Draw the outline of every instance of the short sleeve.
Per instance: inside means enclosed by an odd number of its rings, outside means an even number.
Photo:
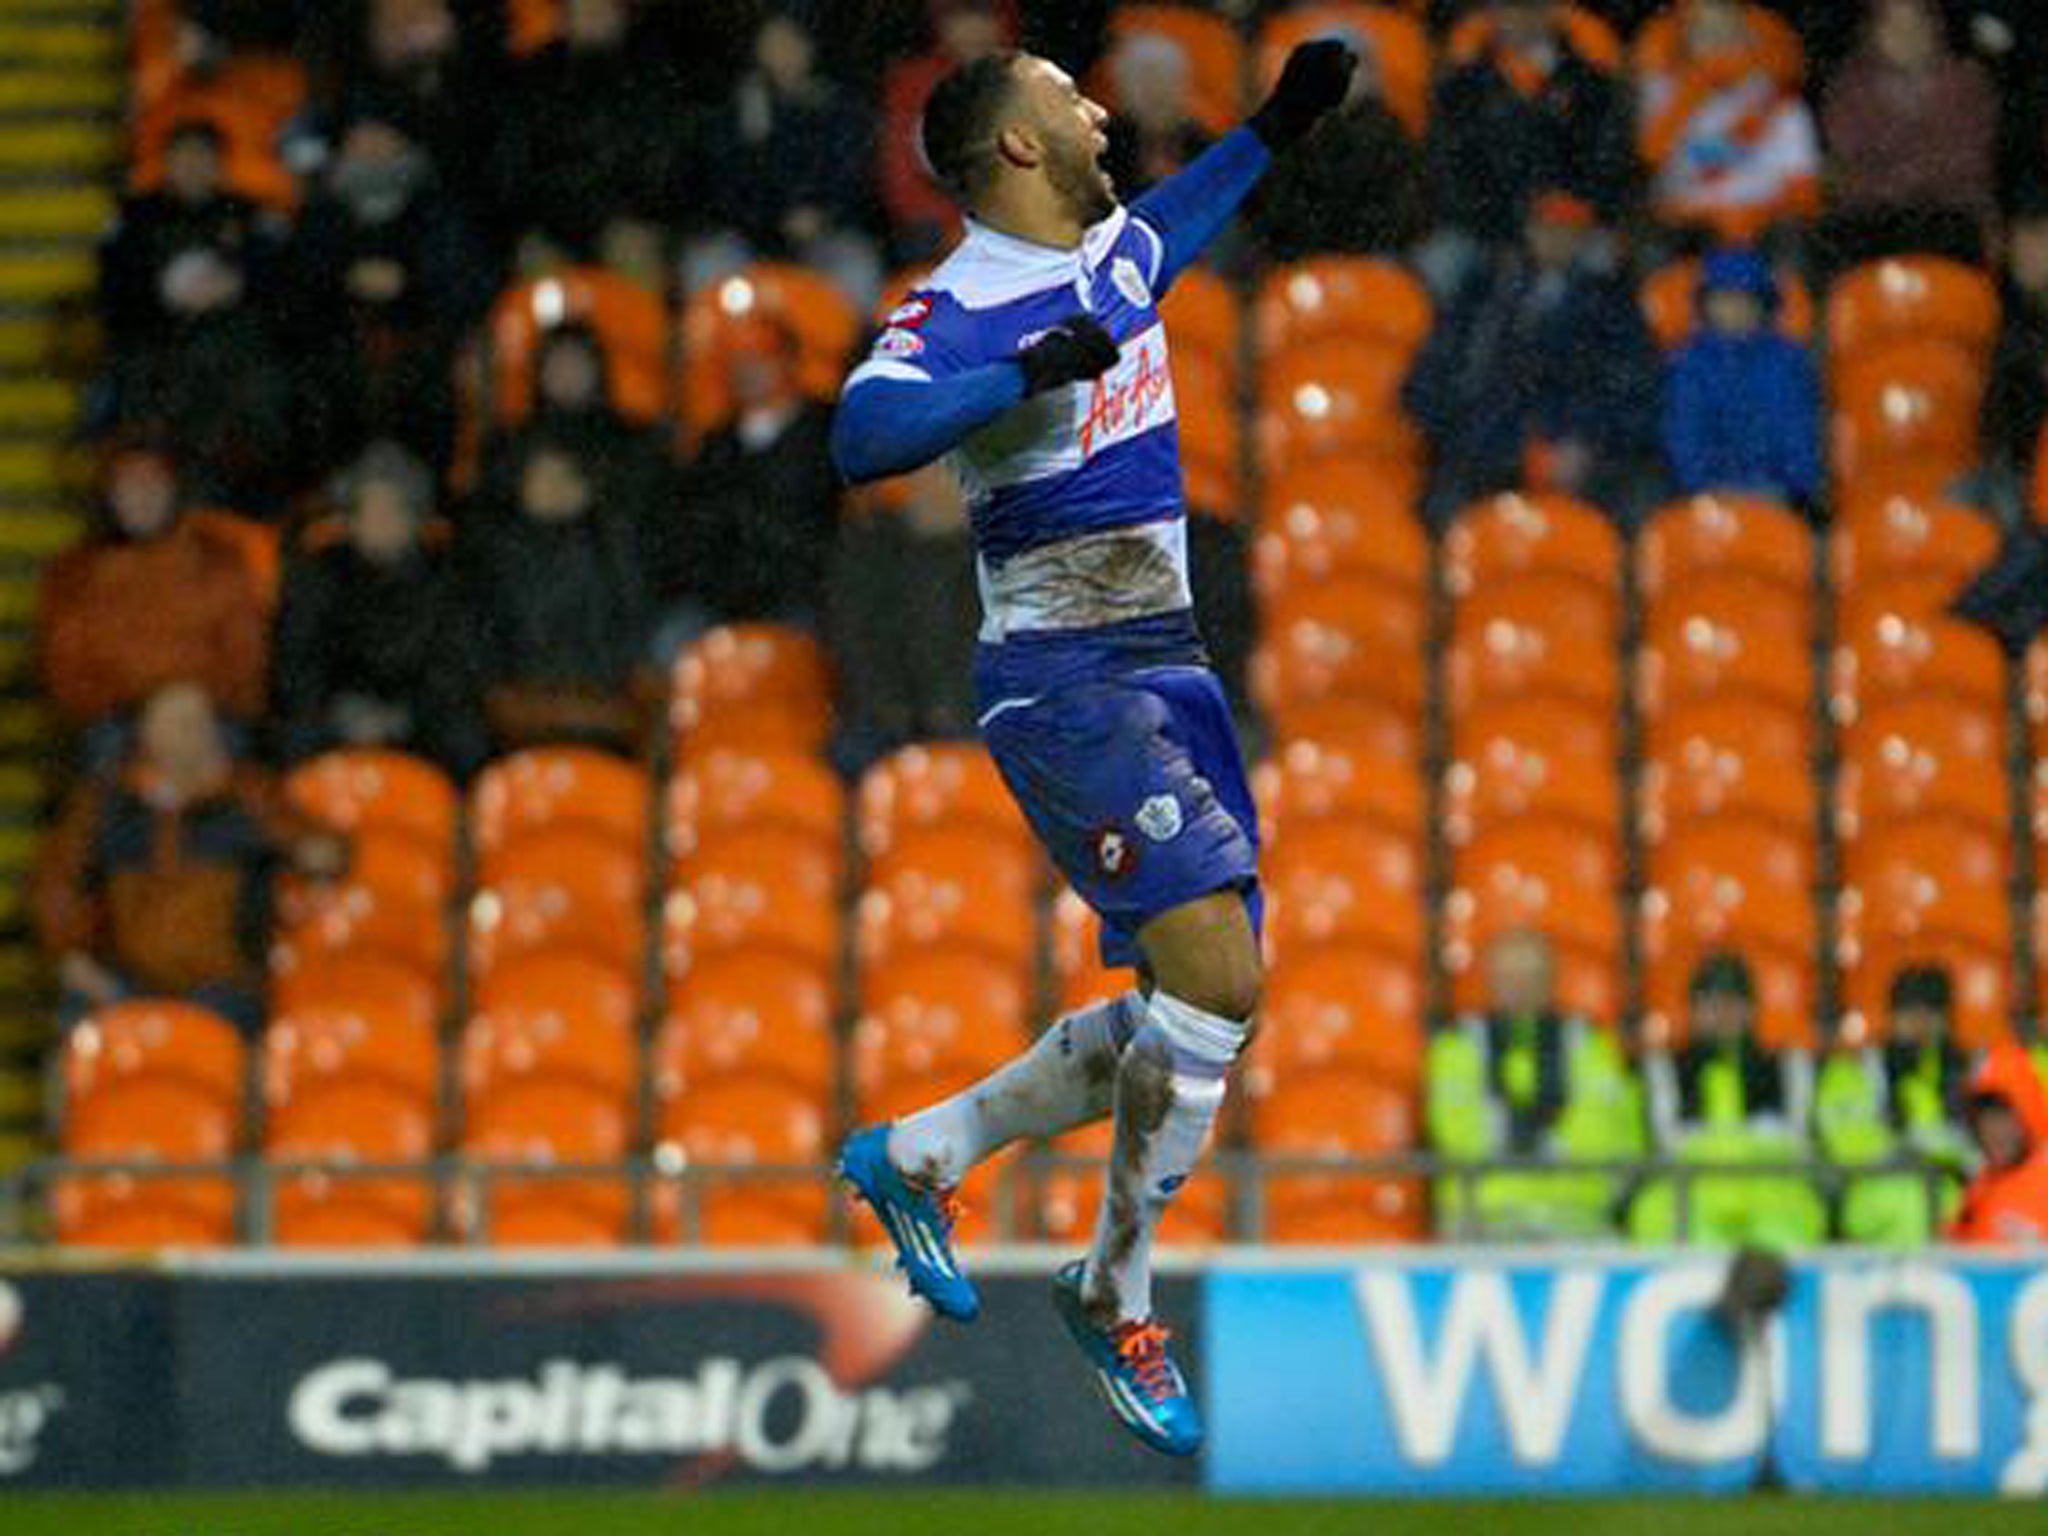
[[[931,382],[959,374],[980,363],[979,350],[967,312],[949,295],[916,289],[891,311],[865,357],[846,380],[848,389],[873,378],[918,383]]]

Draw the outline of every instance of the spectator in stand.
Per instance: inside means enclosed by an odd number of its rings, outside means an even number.
[[[1643,1068],[1654,1151],[1683,1164],[1720,1169],[1763,1164],[1797,1165],[1810,1157],[1814,1066],[1805,1049],[1766,1047],[1755,1036],[1754,988],[1749,968],[1739,956],[1721,952],[1702,961],[1691,980],[1688,1034],[1681,1047],[1647,1052]],[[1628,1223],[1636,1241],[1664,1244],[1681,1240],[1781,1254],[1819,1243],[1826,1236],[1827,1212],[1810,1176],[1790,1171],[1696,1176],[1683,1196],[1671,1179],[1653,1179],[1633,1200]]]
[[[251,1036],[263,1026],[262,983],[271,922],[273,874],[288,865],[313,878],[338,875],[346,862],[346,848],[336,836],[289,817],[262,778],[238,771],[209,698],[198,684],[178,682],[158,688],[141,711],[133,754],[118,774],[88,779],[75,789],[40,852],[32,888],[32,909],[39,940],[56,961],[62,989],[61,1017],[67,1028],[94,1008],[132,995],[177,996],[214,1008]]]
[[[462,0],[370,0],[364,5],[310,7],[308,19],[316,34],[313,52],[331,55],[332,71],[340,76],[344,124],[369,111],[398,126],[410,141],[423,147],[445,185],[477,213],[490,206],[489,148],[504,131],[503,115],[491,109],[495,93],[490,64],[498,40],[480,13],[486,8]],[[349,27],[348,35],[321,38],[322,30]]]
[[[461,533],[473,605],[482,618],[487,715],[495,740],[507,749],[550,741],[584,741],[631,751],[637,744],[657,598],[639,528],[602,499],[603,474],[584,449],[568,438],[535,433],[527,442],[506,496],[484,499],[470,511]]]
[[[1985,460],[2023,487],[2032,483],[2044,427],[2048,427],[2048,187],[2023,193],[2015,207],[2007,229],[2002,287],[2002,320],[1983,405],[1982,434]]]
[[[446,546],[446,528],[432,522],[433,481],[424,463],[393,442],[371,444],[341,484],[341,526],[315,526],[288,562],[274,645],[272,717],[284,758],[292,762],[339,747],[389,747],[427,756],[461,779],[481,764],[489,745],[482,715],[481,655],[472,618]]]
[[[266,640],[260,588],[238,546],[211,526],[183,517],[176,471],[166,454],[152,445],[132,444],[116,449],[106,467],[100,530],[50,563],[41,580],[37,637],[45,689],[67,725],[88,729],[87,757],[102,765],[117,758],[122,734],[120,717],[173,679],[194,679],[237,720],[252,720],[263,704]]]
[[[1590,203],[1553,190],[1534,200],[1524,249],[1493,262],[1445,305],[1404,386],[1404,404],[1429,440],[1435,462],[1424,512],[1439,524],[1478,496],[1518,487],[1564,489],[1600,503],[1619,516],[1633,515],[1652,494],[1662,365],[1631,284],[1617,267]]]
[[[1705,259],[1698,290],[1698,320],[1690,339],[1673,355],[1668,366],[1664,423],[1666,456],[1679,492],[1749,491],[1815,510],[1825,481],[1819,377],[1809,349],[1775,328],[1781,294],[1769,262],[1752,250],[1722,250]]]
[[[1946,1234],[1951,1241],[1963,1243],[2038,1246],[2048,1241],[2048,1090],[2028,1053],[2016,1044],[2003,1044],[1992,1049],[1970,1078],[1966,1092],[1966,1121],[1983,1163],[1965,1193],[1961,1212]]]
[[[976,725],[970,675],[980,614],[972,539],[964,497],[950,468],[933,463],[892,484],[893,495],[855,508],[843,521],[830,572],[830,636],[840,691],[836,712],[841,731],[833,753],[843,770],[854,773],[898,747],[914,741],[972,737]]]
[[[922,158],[920,126],[925,103],[937,81],[956,67],[1009,45],[1012,40],[1006,17],[997,0],[927,0],[935,44],[927,53],[892,64],[884,77],[882,93],[882,141],[879,147],[880,188],[884,207],[891,225],[898,264],[928,261],[938,255],[957,226],[958,212],[952,200],[937,186]]]
[[[1846,254],[1857,260],[1903,246],[1931,247],[1974,260],[1982,248],[1977,235],[1995,219],[1999,112],[1996,90],[1984,65],[1950,50],[1939,8],[1930,0],[1871,0],[1860,48],[1831,79],[1823,101],[1831,221],[1845,224],[1841,239],[1877,242]]]
[[[166,142],[164,179],[159,190],[128,196],[100,250],[99,300],[109,344],[117,354],[155,348],[173,334],[181,318],[234,302],[246,286],[262,287],[277,240],[270,218],[245,199],[226,190],[223,173],[225,143],[218,128],[204,119],[178,124]]]
[[[631,0],[563,0],[561,37],[518,69],[499,126],[496,156],[502,205],[586,260],[599,251],[603,229],[617,220],[655,224],[671,214],[680,168],[677,157],[687,131],[681,81],[659,48],[636,25]]]
[[[863,312],[875,306],[883,279],[879,254],[865,227],[873,220],[871,173],[874,150],[871,124],[855,103],[816,71],[816,42],[799,14],[786,7],[771,11],[755,35],[752,69],[745,72],[704,132],[707,202],[722,232],[697,242],[685,259],[685,287],[694,291],[758,257],[793,258],[830,276]]]
[[[1754,21],[1744,0],[1682,0],[1680,40],[1675,56],[1648,70],[1640,82],[1642,152],[1653,174],[1653,208],[1662,221],[1681,229],[1703,231],[1723,244],[1750,244],[1775,227],[1808,219],[1819,208],[1821,163],[1813,116],[1799,94],[1798,59]]]
[[[1475,1180],[1442,1178],[1435,1205],[1440,1233],[1456,1237],[1566,1239],[1612,1235],[1621,1185],[1611,1176],[1570,1171],[1570,1163],[1637,1160],[1646,1151],[1640,1091],[1613,1033],[1561,1009],[1555,996],[1555,957],[1548,937],[1534,930],[1512,930],[1493,940],[1484,957],[1489,1002],[1483,1014],[1464,1016],[1432,1037],[1426,1057],[1426,1123],[1433,1150],[1458,1164],[1483,1165],[1502,1157],[1541,1159],[1561,1171],[1500,1171]]]
[[[1525,228],[1532,199],[1540,191],[1567,187],[1610,222],[1625,212],[1632,201],[1636,172],[1628,91],[1618,78],[1588,57],[1589,44],[1563,0],[1490,0],[1473,56],[1452,60],[1437,85],[1427,144],[1428,182],[1440,232],[1427,263],[1433,285],[1446,292],[1460,286],[1478,255],[1474,248],[1512,243]]]
[[[1119,196],[1127,201],[1141,195],[1159,181],[1181,169],[1212,142],[1213,136],[1191,114],[1191,66],[1183,48],[1171,39],[1157,33],[1133,32],[1125,37],[1109,60],[1117,109],[1105,127],[1109,143],[1106,162]]]
[[[665,595],[673,595],[683,575],[682,489],[668,434],[630,421],[612,402],[603,343],[595,331],[579,323],[566,323],[548,330],[537,348],[533,412],[524,423],[486,444],[480,480],[484,495],[506,505],[513,496],[529,444],[540,439],[571,444],[604,480],[600,500],[634,523],[645,548],[654,584]]]
[[[725,344],[728,386],[735,410],[731,420],[707,436],[689,470],[686,485],[685,565],[689,589],[714,621],[769,620],[816,624],[822,607],[825,569],[838,528],[842,485],[829,457],[831,407],[803,396],[797,378],[798,342],[785,326],[764,318],[731,327]]]
[[[1950,1112],[1959,1101],[1969,1062],[1953,1040],[1951,983],[1946,969],[1935,966],[1904,968],[1892,982],[1884,1044],[1833,1053],[1822,1067],[1816,1092],[1815,1122],[1823,1154],[1848,1174],[1840,1207],[1840,1236],[1854,1243],[1895,1247],[1924,1246],[1954,1217],[1963,1174],[1973,1158],[1967,1137]],[[1913,1165],[1909,1171],[1872,1174],[1855,1171],[1899,1160]]]
[[[1371,40],[1348,30],[1341,35],[1356,49],[1359,58],[1344,105],[1319,120],[1306,141],[1280,160],[1252,195],[1247,212],[1257,246],[1270,261],[1293,261],[1320,254],[1374,254],[1405,251],[1423,237],[1427,224],[1419,155],[1407,127],[1387,104]]]
[[[287,255],[288,306],[284,322],[316,422],[310,430],[322,468],[350,457],[373,437],[394,437],[436,465],[449,461],[454,437],[453,359],[459,338],[487,310],[499,276],[453,200],[446,196],[424,151],[391,118],[371,112],[350,123],[314,197],[302,215]]]

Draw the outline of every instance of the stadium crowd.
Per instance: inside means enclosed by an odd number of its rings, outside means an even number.
[[[843,1091],[872,1113],[972,1064],[958,997],[1017,1030],[1040,1018],[1037,868],[914,744],[969,740],[976,603],[966,507],[940,468],[852,496],[827,460],[832,388],[850,354],[959,228],[914,148],[922,100],[951,64],[1020,44],[1061,60],[1113,109],[1110,161],[1127,196],[1174,172],[1237,119],[1248,89],[1289,41],[1334,30],[1362,54],[1352,99],[1269,178],[1212,263],[1169,302],[1203,632],[1265,763],[1276,929],[1267,1052],[1230,1143],[1274,1155],[1438,1153],[1435,1177],[1276,1173],[1258,1205],[1277,1237],[1452,1235],[1800,1245],[2048,1235],[2048,1055],[2029,1056],[2033,818],[2015,811],[2048,700],[2048,666],[2022,670],[2048,486],[2048,34],[2022,1],[1114,5],[1013,0],[359,0],[349,5],[147,0],[137,6],[129,187],[100,254],[104,359],[89,389],[100,526],[46,571],[39,623],[44,686],[74,741],[75,785],[45,844],[32,902],[74,1032],[133,998],[185,999],[225,1018],[263,1063],[266,1103],[317,1054],[311,972],[334,971],[383,881],[434,915],[467,893],[455,959],[426,941],[424,1029],[460,1042],[464,1094],[517,1053],[486,1038],[489,948],[604,959],[633,1039],[607,1133],[546,1144],[565,1163],[637,1147],[640,1098],[701,1163],[815,1160]],[[746,989],[706,926],[716,878],[753,880],[809,962],[747,1062],[823,1104],[788,1138],[693,1115],[726,1088],[686,1018]],[[584,825],[613,824],[633,921],[608,939],[535,915],[546,942],[512,943],[520,780],[566,763],[639,805],[569,808],[555,887],[611,878]],[[982,920],[957,976],[877,991],[925,869],[894,861],[922,793]],[[806,842],[769,814],[733,868],[693,865],[752,750],[823,805]],[[431,766],[453,810],[409,843],[320,776],[402,755]],[[395,1160],[437,1144],[445,1085],[434,1075],[398,1133],[250,1132],[269,1154]],[[76,1129],[97,1070],[68,1060],[67,1151],[103,1156],[229,1151],[245,1127],[174,1147]],[[827,1231],[821,1189],[726,1218],[706,1202],[698,1230],[777,1240]],[[74,1180],[59,1232],[181,1234]],[[1088,996],[1087,922],[1062,899],[1051,916],[1053,1000]],[[830,738],[820,700],[742,697],[795,655],[829,660]],[[1056,1172],[1017,1229],[1057,1235],[1076,1198]],[[538,1133],[471,1120],[464,1151],[527,1157]],[[367,997],[418,935],[389,934],[338,996]],[[441,1220],[403,1197],[363,1231],[409,1241]],[[623,1214],[562,1225],[543,1188],[531,1234],[623,1232]],[[842,912],[865,976],[841,1047]],[[1192,1185],[1184,1236],[1242,1230]],[[1886,892],[1943,884],[1895,922]],[[1026,948],[991,932],[1016,906]]]

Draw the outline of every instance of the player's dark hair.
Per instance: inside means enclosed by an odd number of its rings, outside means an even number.
[[[1016,65],[1021,55],[1013,50],[1002,50],[959,66],[937,83],[926,104],[922,128],[922,145],[927,162],[942,187],[963,204],[971,203],[991,181],[999,161],[996,145],[998,119],[1014,90]]]

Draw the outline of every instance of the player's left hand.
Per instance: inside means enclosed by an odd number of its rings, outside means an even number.
[[[1271,95],[1246,122],[1271,150],[1278,151],[1302,139],[1322,116],[1343,101],[1358,63],[1357,53],[1340,39],[1326,38],[1299,44],[1289,55]]]

